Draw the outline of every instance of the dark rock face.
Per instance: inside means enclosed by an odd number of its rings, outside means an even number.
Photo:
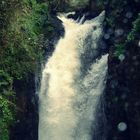
[[[140,66],[140,51],[138,47],[131,44],[131,45],[127,47],[127,52],[125,60],[122,62],[110,56],[109,58],[109,62],[108,77],[107,82],[106,93],[104,97],[105,99],[105,109],[107,121],[107,127],[109,127],[108,133],[107,136],[107,140],[113,139],[122,140],[136,140],[140,139],[140,99],[139,101],[140,95],[140,72],[139,74]],[[127,125],[127,129],[123,131],[119,130],[119,125],[121,122],[125,123]]]
[[[140,81],[140,49],[136,39],[126,44],[122,54],[123,55],[117,56],[114,55],[116,51],[115,45],[117,44],[124,43],[126,39],[128,34],[132,29],[132,22],[137,18],[137,14],[140,12],[139,9],[140,3],[132,0],[127,1],[116,1],[116,6],[113,7],[113,5],[110,1],[110,5],[108,5],[107,16],[113,16],[116,18],[112,20],[114,25],[110,26],[110,25],[105,28],[107,33],[110,29],[114,32],[108,35],[110,37],[105,39],[109,47],[109,52],[108,71],[107,82],[104,97],[103,96],[104,107],[103,105],[104,111],[100,114],[105,114],[106,121],[105,124],[106,126],[104,131],[106,132],[104,139],[107,140],[139,140],[140,138]],[[119,5],[120,10],[115,8]],[[115,0],[114,3],[115,5]]]
[[[99,15],[99,11],[95,11],[91,12],[90,11],[88,8],[88,7],[84,9],[82,9],[75,11],[75,14],[72,14],[68,15],[68,18],[73,18],[71,19],[77,20],[79,17],[79,19],[83,17],[83,14],[85,16],[85,20],[89,20],[94,18]]]
[[[45,47],[45,51],[46,55],[45,58],[46,56],[45,62],[46,64],[46,59],[51,55],[55,48],[55,46],[60,38],[64,36],[64,28],[61,21],[58,19],[56,14],[51,14],[49,18],[49,20],[48,18],[44,25],[44,35],[43,44]],[[51,31],[48,31],[48,26],[50,26],[52,28]]]
[[[11,129],[10,140],[38,140],[38,108],[37,99],[35,95],[35,82],[34,77],[35,76],[31,75],[28,80],[29,81],[15,81],[14,84],[15,89],[16,93],[17,103],[17,111],[16,122],[12,128]]]

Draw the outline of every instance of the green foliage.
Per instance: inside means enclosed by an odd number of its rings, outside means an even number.
[[[134,39],[139,39],[140,31],[140,12],[138,16],[138,17],[133,23],[133,28],[131,32],[129,34],[127,38],[127,42],[130,42],[136,40]]]
[[[116,44],[115,49],[115,56],[119,57],[120,55],[124,54],[125,48],[125,44]]]
[[[16,110],[15,109],[15,105],[14,101],[15,103],[14,97],[15,99],[15,94],[12,90],[12,78],[6,73],[2,70],[0,70],[0,136],[1,140],[8,140],[9,138],[9,132],[8,130],[11,124],[12,123],[13,123]]]
[[[138,14],[138,18],[133,22],[133,27],[131,31],[128,35],[125,41],[123,42],[125,43],[117,44],[116,44],[115,48],[116,46],[115,52],[115,56],[119,57],[121,54],[124,54],[126,45],[127,45],[127,43],[131,42],[135,42],[135,41],[140,39],[140,14]]]
[[[16,111],[15,100],[15,94],[13,84],[13,80],[20,80],[25,81],[28,79],[29,75],[34,74],[36,67],[37,61],[43,59],[44,51],[44,47],[40,40],[42,39],[44,33],[43,31],[44,21],[49,17],[48,10],[48,4],[44,2],[40,3],[37,3],[36,0],[1,0],[0,3],[0,40],[0,140],[9,140],[9,128],[12,124],[14,120]]]
[[[1,0],[0,3],[0,20],[1,20],[0,24],[0,28],[2,29],[6,28],[9,24],[10,19],[13,13],[13,9],[17,9],[15,8],[18,7],[20,3],[20,0],[11,0],[13,1],[9,0]]]
[[[111,17],[107,17],[106,20],[106,24],[111,27],[115,26],[114,25],[114,17],[109,18]]]
[[[1,140],[8,140],[9,138],[9,132],[8,130],[11,124],[11,122],[12,124],[14,120],[14,116],[15,112],[13,112],[12,109],[13,108],[14,110],[15,111],[15,109],[11,105],[10,101],[9,101],[5,98],[2,96],[0,96],[0,136]],[[13,103],[12,104],[13,106]]]
[[[8,89],[8,86],[9,88],[12,84],[12,78],[6,73],[2,70],[0,70],[0,92],[3,92],[2,89]]]
[[[43,48],[42,44],[40,44],[39,40],[42,35],[43,29],[42,29],[44,21],[47,18],[48,10],[47,4],[45,3],[38,4],[35,0],[30,1],[28,0],[24,0],[19,8],[16,8],[11,19],[10,18],[10,23],[6,30],[3,31],[2,38],[2,46],[0,49],[0,58],[2,61],[0,62],[0,66],[3,69],[13,77],[17,79],[20,79],[25,77],[29,73],[34,71],[37,59],[41,59],[43,54]]]

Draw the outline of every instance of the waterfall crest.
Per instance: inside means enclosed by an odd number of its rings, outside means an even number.
[[[98,44],[102,36],[102,23],[104,19],[104,11],[99,16],[92,20],[86,21],[82,25],[82,21],[84,18],[80,20],[80,24],[75,21],[66,17],[66,15],[61,15],[58,17],[62,20],[65,30],[65,36],[59,40],[58,44],[56,44],[56,48],[54,52],[47,62],[45,67],[42,73],[42,77],[41,86],[39,97],[40,104],[39,115],[39,140],[92,140],[92,135],[91,128],[94,123],[94,114],[97,103],[101,93],[103,92],[107,67],[107,55],[103,55],[102,57],[99,57],[100,46]]]

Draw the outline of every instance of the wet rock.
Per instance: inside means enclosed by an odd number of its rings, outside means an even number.
[[[10,140],[38,140],[38,101],[36,97],[35,96],[35,89],[34,76],[32,75],[30,75],[28,80],[29,80],[28,82],[22,81],[14,81],[14,85],[17,95],[16,94],[17,99],[16,103],[18,108],[16,118],[17,121],[15,122],[14,126],[12,126],[10,133]],[[31,101],[34,100],[34,102]]]

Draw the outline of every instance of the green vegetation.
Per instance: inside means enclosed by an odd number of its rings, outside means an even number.
[[[2,0],[0,3],[0,59],[0,140],[9,140],[9,129],[11,125],[15,119],[16,111],[15,98],[16,100],[15,94],[19,93],[15,93],[13,85],[14,80],[19,80],[26,81],[29,75],[34,74],[36,66],[36,62],[42,60],[44,53],[44,47],[40,40],[43,36],[43,28],[45,20],[48,18],[48,6],[46,2],[37,3],[36,0]]]
[[[115,55],[115,56],[119,57],[120,55],[124,54],[125,50],[125,44],[116,44],[115,48],[116,46],[115,50],[116,48]]]
[[[139,12],[138,17],[133,23],[133,28],[131,32],[129,34],[127,38],[127,42],[133,41],[139,39],[140,29],[140,14]]]
[[[116,46],[115,56],[119,57],[122,53],[123,55],[125,51],[125,49],[128,43],[133,42],[137,42],[137,46],[138,45],[140,30],[140,14],[139,12],[137,19],[133,22],[133,26],[124,43],[116,44],[115,48]]]
[[[1,140],[8,140],[8,128],[14,120],[16,109],[15,108],[15,100],[14,98],[15,94],[12,89],[12,79],[7,73],[2,70],[0,70],[0,136]]]

